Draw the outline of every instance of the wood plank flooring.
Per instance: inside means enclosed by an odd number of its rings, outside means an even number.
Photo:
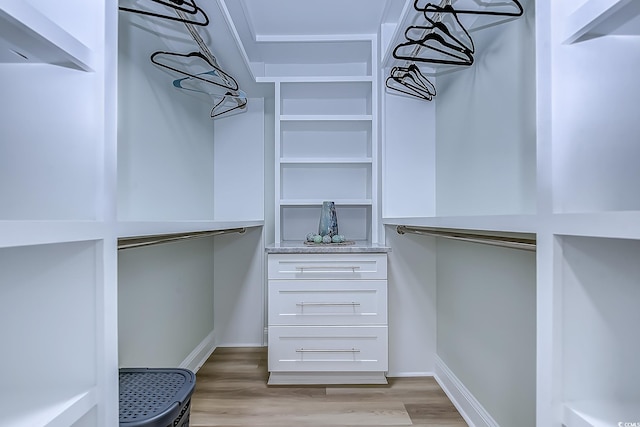
[[[195,390],[192,396],[190,425],[204,427],[222,426],[251,427],[298,427],[354,426],[367,427],[381,426],[396,427],[404,426],[431,427],[462,427],[467,425],[433,378],[389,378],[389,385],[353,386],[267,386],[267,357],[266,348],[217,348],[208,360],[197,373]]]

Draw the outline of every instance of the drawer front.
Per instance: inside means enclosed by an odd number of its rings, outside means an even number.
[[[268,371],[295,372],[305,372],[322,371],[326,372],[353,371],[388,371],[388,339],[386,326],[328,327],[287,326],[270,326],[268,338]]]
[[[387,280],[368,281],[364,280],[269,280],[269,288],[268,301],[269,325],[387,325]]]
[[[268,254],[268,279],[387,279],[387,254],[377,254]]]

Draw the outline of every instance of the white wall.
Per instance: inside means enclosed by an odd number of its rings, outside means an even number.
[[[214,238],[197,239],[119,251],[118,294],[118,322],[119,362],[121,367],[178,367],[187,357],[214,329]]]
[[[134,14],[120,13],[119,36],[118,82],[118,215],[120,220],[192,220],[213,219],[214,215],[214,151],[213,136],[214,122],[209,118],[211,105],[191,93],[173,87],[172,82],[178,74],[152,64],[149,57],[156,50],[167,50],[163,36],[153,32],[138,24],[139,17]]]
[[[264,187],[255,183],[262,183],[264,172],[265,138],[264,119],[264,100],[260,98],[250,98],[245,111],[241,113],[218,118],[214,120],[213,144],[214,150],[214,218],[219,221],[260,220],[264,218]]]
[[[87,99],[102,99],[100,80],[93,73],[71,72],[67,68],[38,64],[2,64],[0,74],[3,103],[0,125],[3,130],[0,147],[0,194],[4,195],[0,208],[0,219],[5,220],[95,220],[97,207],[96,190],[100,184],[95,170],[100,170],[101,146],[95,135],[95,130],[102,127],[99,101],[91,102]],[[59,111],[48,111],[53,108]]]
[[[471,33],[476,47],[475,63],[471,67],[437,77],[436,113],[437,165],[436,187],[437,213],[442,216],[534,213],[536,208],[535,49],[534,24],[534,1],[525,3],[525,15],[515,20]]]
[[[502,426],[535,426],[536,391],[536,253],[512,249],[441,239],[437,241],[437,355],[472,394],[497,423]]]
[[[435,141],[436,129],[435,114],[436,110],[435,103],[392,94],[383,90],[383,112],[385,116],[383,133],[382,154],[382,217],[431,216],[435,215],[435,178],[436,174],[435,155]]]

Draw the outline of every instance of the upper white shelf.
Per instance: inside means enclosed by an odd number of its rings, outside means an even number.
[[[322,199],[280,199],[280,206],[313,206],[322,205],[323,201]],[[367,206],[372,204],[372,199],[334,199],[335,206]]]
[[[277,82],[284,83],[333,83],[356,82],[373,82],[373,77],[368,75],[362,76],[358,75],[352,76],[347,75],[345,76],[337,76],[331,75],[325,76],[321,75],[315,76],[312,75],[308,76],[289,76],[267,77],[256,77],[256,82],[269,83]]]
[[[285,115],[281,115],[280,118],[281,121],[371,121],[374,117],[371,115],[300,115],[289,114]]]
[[[92,53],[89,48],[27,2],[11,0],[0,0],[0,63],[46,63],[89,71],[94,69]]]
[[[640,211],[620,211],[614,212],[574,213],[554,214],[552,232],[557,235],[582,236],[586,236],[608,238],[616,238],[640,240]]]
[[[565,30],[565,39],[566,43],[572,43],[591,38],[604,35],[640,35],[640,2],[636,0],[589,0],[567,18]]]
[[[0,221],[0,248],[41,245],[56,243],[86,241],[103,239],[105,235],[105,226],[102,222],[94,221]]]
[[[291,164],[295,165],[310,164],[316,164],[320,165],[331,164],[372,164],[372,157],[364,157],[360,158],[352,157],[333,157],[311,158],[303,158],[297,157],[295,158],[281,158],[280,161],[281,164]]]

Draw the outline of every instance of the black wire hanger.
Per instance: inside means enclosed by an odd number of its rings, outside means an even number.
[[[471,51],[455,37],[451,38],[448,34],[444,34],[451,39],[451,43],[435,31],[440,28],[433,26],[409,26],[405,31],[405,37],[408,41],[397,45],[392,52],[395,59],[422,62],[453,65],[463,65],[468,66],[473,64],[473,56]],[[426,56],[420,56],[429,51],[440,53],[443,57],[439,58]],[[418,30],[422,33],[421,37],[411,37],[410,32]],[[408,53],[404,52],[409,49]]]
[[[179,89],[190,91],[203,93],[213,97],[215,103],[211,110],[210,114],[211,118],[215,118],[235,110],[241,109],[245,109],[248,102],[248,100],[245,92],[239,89],[235,92],[227,91],[223,94],[215,91],[204,90],[193,86],[194,77],[183,77],[173,81],[173,86]],[[197,75],[208,75],[219,76],[218,71],[214,70],[211,70]]]
[[[390,89],[410,96],[429,101],[431,101],[436,94],[436,89],[432,82],[422,74],[418,67],[413,63],[406,67],[397,66],[392,68],[390,75],[385,82],[386,87]]]
[[[168,14],[162,14],[141,9],[136,9],[120,6],[118,10],[141,14],[180,22],[190,24],[202,26],[206,26],[210,23],[209,18],[205,12],[200,7],[196,5],[194,0],[149,0],[151,1],[185,13],[196,16],[199,12],[204,17],[204,21],[186,19]]]
[[[210,115],[211,118],[215,118],[223,115],[235,110],[241,110],[246,108],[248,101],[245,93],[239,90],[237,95],[230,92],[225,93],[221,98],[213,107],[211,110]]]
[[[440,12],[445,13],[468,14],[482,15],[505,16],[513,16],[515,17],[523,15],[524,11],[522,6],[518,0],[512,0],[500,2],[484,2],[488,5],[486,9],[457,9],[453,6],[449,9],[444,9],[447,8],[432,3],[428,3],[423,7],[418,7],[418,0],[415,0],[414,7],[417,11],[426,12]],[[504,6],[507,5],[511,5],[516,7],[518,11],[502,11],[492,10],[493,7],[498,6]]]
[[[218,66],[207,58],[205,55],[198,51],[191,52],[186,54],[172,52],[156,51],[150,57],[151,62],[157,65],[171,70],[201,81],[222,87],[233,91],[237,91],[239,87],[237,81],[230,75],[224,71]],[[158,61],[157,56],[168,56],[188,58],[196,58],[201,59],[214,69],[216,73],[205,73],[195,74]],[[205,74],[214,77],[218,77],[218,79],[213,79],[204,77]]]
[[[442,9],[443,12],[447,12],[445,15],[436,13],[433,17],[430,17],[426,11],[422,11],[425,18],[431,26],[439,29],[461,46],[469,50],[472,54],[475,53],[475,46],[472,38],[467,30],[458,18],[458,17],[451,5],[445,5]],[[468,41],[468,43],[463,42],[459,37],[454,36],[446,23],[441,20],[445,18],[453,18],[453,24],[460,28],[465,37]],[[415,0],[414,6],[419,12],[421,10],[416,7],[419,0]]]

